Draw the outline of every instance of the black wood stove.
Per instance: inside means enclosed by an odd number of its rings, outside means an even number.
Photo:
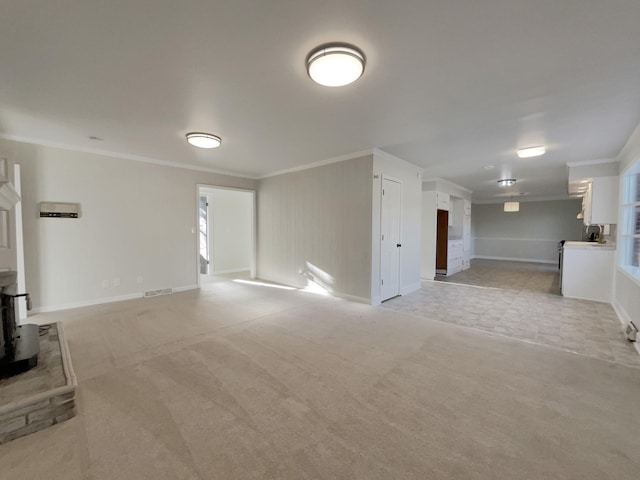
[[[27,309],[31,310],[31,302],[29,294],[17,294],[17,271],[1,271],[0,276],[0,296],[2,327],[0,334],[0,377],[9,377],[33,368],[37,365],[39,350],[39,327],[35,324],[16,325],[16,298],[26,296]]]

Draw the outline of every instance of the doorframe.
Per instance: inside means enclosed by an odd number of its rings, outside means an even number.
[[[399,243],[403,245],[403,240],[402,236],[403,230],[403,181],[398,178],[384,174],[381,175],[380,190],[380,232],[378,240],[379,242],[379,266],[380,264],[378,279],[378,285],[380,289],[380,302],[384,302],[384,301],[395,297],[390,297],[386,299],[382,299],[382,251],[382,213],[383,211],[382,204],[384,197],[383,193],[384,187],[384,179],[398,183],[400,187],[399,229]],[[402,247],[400,247],[398,257],[398,292],[396,296],[400,295],[401,287],[400,283],[402,260]]]
[[[200,236],[198,231],[199,219],[199,203],[202,189],[232,190],[234,191],[252,193],[251,231],[252,243],[251,249],[250,272],[250,278],[256,278],[257,252],[257,191],[252,189],[247,189],[234,187],[197,183],[195,191],[195,227],[192,229],[195,237],[195,254],[196,262],[195,266],[196,274],[196,284],[199,289],[201,287],[200,272],[200,256],[199,258]],[[209,222],[209,218],[206,220]]]

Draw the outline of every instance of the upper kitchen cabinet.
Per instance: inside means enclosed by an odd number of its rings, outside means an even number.
[[[450,194],[441,192],[437,192],[437,209],[449,211],[451,202],[450,198]]]
[[[464,215],[466,216],[470,216],[471,214],[471,203],[470,201],[465,199],[464,202]]]
[[[618,198],[619,178],[616,176],[608,176],[606,177],[594,177],[589,184],[584,197],[584,217],[583,221],[585,225],[617,224],[618,206]]]

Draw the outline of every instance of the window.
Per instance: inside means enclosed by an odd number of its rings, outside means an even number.
[[[622,213],[622,222],[620,234],[620,241],[621,251],[620,263],[623,268],[635,277],[640,280],[640,172],[640,160],[623,178]]]

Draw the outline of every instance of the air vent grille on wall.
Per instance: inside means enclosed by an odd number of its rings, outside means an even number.
[[[41,202],[39,210],[40,214],[40,217],[59,218],[79,218],[80,214],[80,203],[63,203],[45,202]]]

